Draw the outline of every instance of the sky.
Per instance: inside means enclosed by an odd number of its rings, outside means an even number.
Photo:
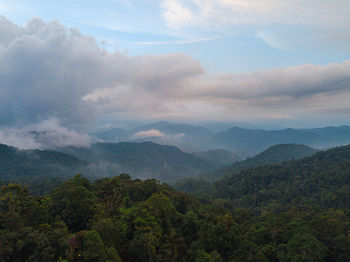
[[[258,126],[269,125],[279,127],[307,127],[350,124],[350,2],[346,0],[284,0],[85,0],[66,1],[46,0],[25,1],[20,0],[0,0],[0,142],[8,139],[13,130],[36,130],[45,127],[52,131],[59,130],[69,137],[106,125],[111,126],[129,122],[143,122],[161,120],[196,123],[217,122],[224,123],[246,123]],[[89,141],[85,136],[80,142]]]

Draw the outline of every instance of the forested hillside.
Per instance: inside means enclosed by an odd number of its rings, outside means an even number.
[[[214,170],[223,165],[219,160],[215,160],[215,158],[207,159],[200,158],[192,154],[186,153],[173,146],[168,146],[160,145],[150,142],[138,143],[126,142],[124,143],[99,143],[93,144],[89,147],[69,147],[61,148],[60,151],[46,150],[20,150],[16,148],[0,144],[0,180],[5,181],[20,181],[30,186],[30,188],[36,192],[35,186],[42,183],[57,185],[56,181],[61,181],[65,179],[70,178],[79,173],[84,174],[88,177],[94,179],[109,176],[113,176],[120,173],[130,173],[135,178],[154,178],[164,181],[175,181],[186,177],[195,176],[207,170]]]
[[[219,168],[223,166],[226,166],[243,159],[243,158],[242,154],[229,152],[225,150],[219,149],[215,150],[203,151],[192,153],[197,157],[213,164],[213,166],[217,166],[217,168]]]
[[[19,150],[15,147],[11,147],[6,145],[0,144],[0,181],[19,181],[30,186],[35,193],[42,193],[40,186],[42,184],[52,188],[62,181],[75,175],[85,168],[87,162],[71,155],[60,152],[49,150]]]
[[[285,161],[289,161],[295,159],[299,159],[304,157],[309,156],[317,152],[317,150],[312,148],[308,146],[297,144],[281,144],[279,145],[275,145],[270,147],[256,156],[247,159],[243,161],[238,161],[231,165],[222,168],[216,171],[207,173],[201,176],[205,178],[211,180],[216,180],[226,175],[230,175],[235,174],[241,171],[246,169],[264,165],[281,163]]]
[[[161,145],[151,142],[136,143],[132,142],[122,142],[120,143],[99,143],[93,144],[88,148],[69,147],[62,149],[64,152],[84,160],[89,163],[87,167],[83,172],[95,177],[112,176],[119,173],[130,173],[135,178],[155,178],[165,182],[174,181],[187,177],[196,176],[200,173],[209,170],[214,170],[219,164],[201,159],[191,154],[183,152],[178,147]]]
[[[231,201],[237,206],[254,209],[257,213],[268,210],[274,212],[287,209],[299,204],[309,204],[321,208],[339,208],[346,209],[350,208],[350,145],[319,152],[310,157],[305,158],[280,164],[262,166],[245,170],[212,183],[201,181],[188,181],[188,184],[184,184],[183,188],[203,197],[220,198],[227,199]]]
[[[241,209],[227,201],[218,200],[210,201],[200,201],[184,193],[177,191],[165,184],[160,184],[153,180],[131,180],[127,174],[115,177],[98,180],[92,183],[79,175],[65,182],[50,193],[42,196],[31,196],[26,188],[16,184],[0,186],[0,259],[5,262],[28,261],[92,261],[96,262],[115,261],[131,261],[135,262],[156,261],[187,261],[191,262],[230,261],[249,261],[253,262],[282,261],[316,261],[343,262],[350,260],[350,240],[348,236],[350,229],[350,213],[340,208],[344,204],[338,204],[339,199],[329,202],[328,209],[312,205],[297,203],[284,211],[272,213],[267,209],[259,217],[247,210]]]

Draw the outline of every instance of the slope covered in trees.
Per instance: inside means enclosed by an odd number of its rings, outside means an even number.
[[[86,162],[74,156],[60,152],[49,150],[20,150],[16,148],[1,144],[0,145],[0,180],[5,181],[20,181],[23,183],[27,184],[37,193],[42,193],[40,190],[40,184],[46,184],[47,188],[51,188],[59,183],[63,180],[72,177],[85,167]],[[38,186],[38,192],[34,188]]]
[[[233,174],[213,183],[209,183],[201,181],[195,182],[198,184],[188,184],[183,187],[203,197],[223,198],[231,200],[236,206],[255,209],[257,213],[267,210],[274,212],[281,210],[285,210],[295,205],[304,204],[308,204],[322,208],[329,208],[334,207],[346,209],[350,208],[350,145],[316,153],[312,156],[297,160],[274,165],[267,165],[245,170],[236,174]]]
[[[264,165],[281,163],[285,161],[289,161],[295,159],[299,159],[308,156],[312,155],[318,151],[308,146],[297,144],[281,144],[272,146],[267,149],[259,154],[251,158],[249,158],[243,161],[239,161],[229,166],[224,167],[216,171],[207,173],[202,177],[212,180],[216,180],[226,175],[230,175],[235,174],[241,171],[246,169]]]
[[[101,177],[108,176],[112,176],[119,173],[130,173],[133,177],[144,178],[155,178],[165,182],[174,181],[183,178],[193,176],[197,176],[198,174],[207,170],[213,170],[218,166],[211,161],[207,161],[199,158],[191,154],[183,152],[178,147],[161,145],[151,142],[136,143],[132,142],[123,142],[119,143],[99,143],[93,144],[88,148],[67,147],[63,149],[64,152],[75,156],[89,163],[88,167],[82,172],[92,176],[97,176]]]
[[[219,149],[215,150],[203,151],[192,153],[197,157],[206,161],[210,162],[214,165],[212,166],[217,166],[217,168],[219,168],[223,166],[226,166],[243,159],[243,158],[240,153],[235,153],[229,152],[225,150]]]
[[[195,176],[206,170],[213,170],[223,165],[216,160],[208,159],[202,159],[194,155],[186,153],[173,146],[168,146],[160,145],[150,142],[138,143],[127,142],[123,143],[101,143],[93,144],[89,147],[69,147],[61,149],[61,152],[50,150],[21,150],[5,145],[0,144],[0,180],[5,181],[21,181],[27,183],[33,191],[33,186],[43,182],[57,184],[54,180],[60,180],[70,178],[79,173],[85,174],[89,178],[96,178],[110,176],[121,173],[129,173],[138,178],[155,178],[165,181],[175,181],[184,177]]]
[[[294,206],[285,211],[274,213],[266,211],[261,215],[255,216],[248,210],[236,208],[229,202],[220,200],[208,201],[200,201],[184,193],[177,191],[165,184],[160,184],[153,180],[131,180],[127,174],[99,180],[92,183],[79,175],[63,183],[49,194],[42,196],[31,196],[26,188],[16,184],[0,186],[0,257],[3,262],[12,261],[92,261],[96,262],[115,261],[131,261],[135,262],[154,261],[187,261],[191,262],[230,261],[249,261],[253,262],[282,261],[315,261],[344,262],[350,260],[350,240],[348,236],[350,229],[350,213],[339,208],[334,201],[331,205],[332,209],[324,209],[304,204]]]

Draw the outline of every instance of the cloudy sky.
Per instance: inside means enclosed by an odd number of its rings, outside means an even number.
[[[0,139],[17,127],[59,127],[68,134],[90,130],[101,124],[115,123],[130,120],[166,120],[190,122],[197,121],[241,122],[250,123],[272,123],[276,125],[295,127],[350,124],[350,2],[346,0],[187,0],[79,0],[72,1],[42,0],[31,1],[16,0],[0,0],[0,120]]]

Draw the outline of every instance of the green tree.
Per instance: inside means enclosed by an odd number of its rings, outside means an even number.
[[[77,174],[73,179],[67,181],[54,190],[52,194],[52,202],[50,207],[52,212],[53,216],[59,215],[64,221],[67,224],[68,228],[74,232],[87,228],[88,221],[92,218],[95,213],[96,207],[96,201],[97,199],[94,193],[90,191],[91,185],[88,180]]]
[[[296,233],[288,242],[285,246],[284,244],[279,246],[278,258],[283,262],[320,262],[325,261],[327,254],[328,249],[322,243],[318,241],[316,237],[308,233]]]

